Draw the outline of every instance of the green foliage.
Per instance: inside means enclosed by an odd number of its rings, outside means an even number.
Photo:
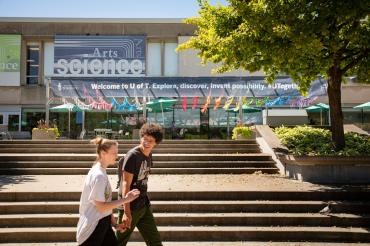
[[[282,142],[289,150],[293,154],[298,155],[321,156],[331,156],[335,155],[342,156],[357,156],[370,155],[370,137],[351,132],[345,134],[346,146],[344,149],[336,152],[334,149],[334,145],[331,139],[331,133],[329,130],[305,126],[301,126],[293,128],[288,128],[283,126],[275,129],[275,132]]]
[[[282,73],[290,76],[298,86],[298,88],[303,95],[307,95],[311,82],[321,75],[328,79],[328,95],[332,113],[331,124],[336,131],[331,135],[338,150],[345,146],[340,104],[340,85],[345,75],[357,75],[360,82],[370,82],[370,25],[369,20],[370,0],[305,1],[237,0],[228,0],[230,4],[226,6],[211,6],[207,0],[198,0],[200,6],[199,17],[189,18],[185,22],[197,27],[194,37],[179,46],[177,50],[196,49],[204,65],[208,61],[221,65],[213,72],[224,72],[241,68],[251,72],[264,71],[267,76],[265,81],[272,83],[278,74]]]
[[[361,82],[369,82],[370,60],[370,28],[368,15],[370,7],[370,2],[366,0],[350,1],[346,0],[326,1],[284,1],[252,0],[248,1],[236,0],[229,0],[229,6],[211,6],[207,0],[200,0],[200,16],[187,19],[186,23],[197,26],[196,36],[179,46],[178,50],[191,49],[198,50],[203,63],[210,61],[221,65],[215,72],[224,72],[240,68],[253,72],[263,70],[268,76],[267,81],[272,82],[278,73],[284,73],[290,75],[298,85],[302,93],[307,93],[311,83],[319,74],[328,76],[328,71],[334,65],[338,65],[343,75],[347,72],[361,76]]]
[[[50,128],[47,130],[52,131],[54,132],[56,137],[60,137],[60,133],[58,129],[59,128],[53,127],[55,128]]]
[[[233,128],[232,133],[232,139],[235,140],[236,140],[238,135],[242,136],[243,137],[248,138],[252,136],[253,132],[251,127],[243,126],[237,126]]]

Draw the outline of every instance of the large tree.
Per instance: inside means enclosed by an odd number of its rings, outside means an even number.
[[[199,17],[189,18],[185,22],[197,26],[196,35],[183,44],[179,46],[178,50],[189,49],[196,49],[204,64],[208,61],[220,64],[215,72],[224,72],[240,68],[253,72],[263,70],[267,75],[266,80],[271,83],[280,72],[290,75],[301,91],[305,95],[309,89],[311,82],[321,75],[328,79],[328,94],[329,100],[332,138],[338,151],[345,146],[341,101],[341,86],[344,76],[355,74],[362,83],[370,81],[370,29],[369,22],[370,0],[245,0],[229,0],[229,6],[211,6],[207,0],[198,0],[200,6]]]

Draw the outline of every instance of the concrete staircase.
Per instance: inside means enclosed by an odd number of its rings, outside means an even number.
[[[352,243],[370,243],[370,189],[335,188],[315,191],[220,191],[216,189],[205,191],[184,190],[180,191],[149,191],[158,228],[166,245],[177,245],[188,242],[186,245],[197,245],[201,242],[208,242],[211,246],[215,242],[223,242],[227,245],[235,245],[240,241],[272,242],[306,242],[319,243],[330,242],[334,245],[352,245]],[[0,243],[12,243],[16,245],[29,245],[33,242],[49,242],[51,246],[56,242],[65,242],[75,245],[75,231],[78,218],[78,203],[81,191],[54,192],[52,188],[52,184],[48,184],[49,189],[20,192],[7,191],[0,188]],[[229,174],[237,181],[238,175],[233,174],[257,172],[278,173],[270,156],[259,152],[258,145],[253,141],[223,141],[166,141],[160,145],[154,156],[155,162],[154,174],[169,174],[175,177],[179,174]],[[72,174],[86,174],[95,157],[94,148],[87,146],[87,141],[52,141],[48,142],[24,141],[1,141],[0,146],[0,173],[4,178],[8,175]],[[121,153],[138,142],[120,142]],[[331,214],[317,213],[330,202]],[[136,230],[131,240],[136,241],[142,240]],[[41,152],[26,152],[27,148]],[[215,155],[207,151],[218,149]],[[110,169],[109,173],[115,173],[116,169]],[[185,155],[181,150],[189,150]],[[61,149],[65,150],[61,153],[57,153]]]
[[[219,140],[211,141],[207,140],[191,141],[172,141],[168,140],[163,142],[154,150],[154,167],[151,172],[155,174],[228,174],[253,173],[259,171],[263,173],[278,173],[278,169],[276,168],[270,155],[261,153],[258,145],[255,140],[235,141],[227,141]],[[66,174],[70,175],[77,174],[86,174],[95,159],[95,148],[86,141],[23,141],[4,141],[0,142],[0,174],[13,175],[36,175],[41,174],[54,175]],[[139,143],[136,141],[120,141],[119,148],[119,153],[125,153],[131,148]],[[113,167],[108,170],[108,174],[115,174],[117,169]]]
[[[357,199],[365,196],[369,197],[370,192],[245,192],[151,192],[150,196],[153,202],[153,209],[163,241],[294,241],[335,242],[370,242],[370,234],[367,228],[370,224],[370,202]],[[73,242],[75,238],[75,228],[78,218],[78,206],[79,192],[34,192],[13,194],[2,193],[0,200],[0,243],[11,242]],[[316,213],[325,206],[327,200],[332,201],[332,212],[329,216]],[[140,240],[140,234],[136,231],[131,240]]]

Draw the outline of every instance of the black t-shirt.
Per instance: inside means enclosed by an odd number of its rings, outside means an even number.
[[[125,171],[129,173],[133,174],[133,179],[130,188],[130,190],[134,189],[138,189],[140,192],[140,196],[136,199],[130,203],[130,209],[133,210],[141,208],[145,206],[149,206],[150,202],[147,193],[147,186],[148,178],[152,164],[152,154],[145,156],[141,151],[139,146],[138,146],[128,151],[124,158],[121,158],[119,162],[119,170],[123,170],[118,174],[122,176],[122,171]]]

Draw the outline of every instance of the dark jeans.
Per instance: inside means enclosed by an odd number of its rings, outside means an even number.
[[[145,207],[131,211],[132,221],[131,228],[126,230],[125,232],[121,233],[117,231],[116,234],[119,246],[125,246],[129,240],[130,237],[135,227],[137,227],[145,241],[147,246],[162,246],[162,241],[161,243],[160,235],[157,229],[151,209],[147,205]],[[122,223],[123,211],[118,209],[118,223]]]
[[[113,231],[111,224],[111,215],[109,215],[99,220],[99,221],[95,229],[88,239],[83,243],[82,242],[81,246],[117,246],[117,240]]]

